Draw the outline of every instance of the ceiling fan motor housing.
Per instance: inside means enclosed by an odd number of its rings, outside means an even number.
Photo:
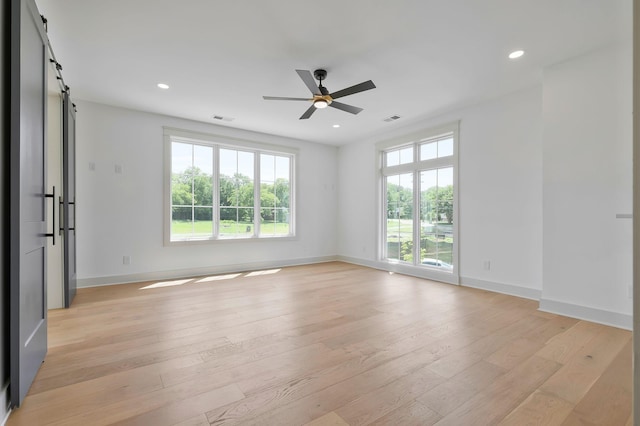
[[[317,80],[321,81],[326,79],[327,73],[327,71],[323,69],[318,69],[314,71],[314,76]]]

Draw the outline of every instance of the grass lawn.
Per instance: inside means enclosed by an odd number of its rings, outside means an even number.
[[[204,237],[211,236],[213,231],[213,225],[212,221],[177,221],[172,221],[171,230],[173,236],[181,236]],[[220,232],[221,236],[237,235],[249,237],[253,235],[253,223],[228,221],[221,221],[220,226]],[[289,232],[289,223],[261,223],[261,235],[287,235]]]

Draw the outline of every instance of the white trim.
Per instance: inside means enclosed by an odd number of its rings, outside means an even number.
[[[255,150],[268,151],[272,153],[298,155],[299,149],[286,146],[272,144],[261,142],[255,142],[250,140],[225,136],[202,132],[193,131],[166,126],[163,126],[163,132],[164,136],[174,137],[188,141],[189,143],[202,144],[202,143],[219,145],[237,149],[242,148],[246,148]]]
[[[9,417],[12,410],[10,404],[8,388],[9,388],[9,383],[7,383],[0,392],[0,417],[1,421],[0,425],[4,426],[8,420]]]
[[[628,330],[632,330],[633,318],[631,314],[626,314],[595,308],[578,305],[547,299],[540,299],[539,311],[542,311],[602,324]]]
[[[254,271],[257,270],[279,268],[294,266],[329,262],[338,260],[336,256],[323,256],[310,258],[294,259],[283,261],[256,262],[197,268],[193,268],[152,272],[97,277],[77,279],[77,288],[83,288],[140,282],[147,281],[197,277],[199,276]]]
[[[542,294],[541,290],[509,284],[488,281],[467,277],[460,276],[460,286],[485,290],[497,293],[500,293],[514,296],[539,301]]]
[[[421,141],[423,139],[435,138],[451,132],[455,129],[456,133],[458,130],[460,121],[458,120],[447,123],[437,126],[424,129],[405,135],[398,136],[378,142],[376,145],[377,150],[380,151],[395,147],[400,147]]]

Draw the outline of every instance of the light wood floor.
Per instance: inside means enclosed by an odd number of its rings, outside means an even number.
[[[72,309],[49,312],[49,353],[22,407],[12,413],[8,425],[209,425],[404,425],[631,425],[631,332],[537,311],[537,302],[473,289],[457,287],[336,262],[301,267],[164,282],[150,282],[79,290]]]

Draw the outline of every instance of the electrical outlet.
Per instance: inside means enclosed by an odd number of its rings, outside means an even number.
[[[115,167],[115,173],[118,174],[122,174],[123,168],[122,170],[122,165],[118,164],[116,164]]]
[[[89,162],[89,170],[91,171],[95,171],[96,167],[96,166],[95,162]]]
[[[126,255],[124,256],[123,257],[123,264],[126,265],[130,265],[131,263],[131,256]]]
[[[490,271],[490,265],[491,267],[490,263],[492,263],[488,260],[484,260],[486,261],[483,261],[483,269],[488,271],[489,269]]]

